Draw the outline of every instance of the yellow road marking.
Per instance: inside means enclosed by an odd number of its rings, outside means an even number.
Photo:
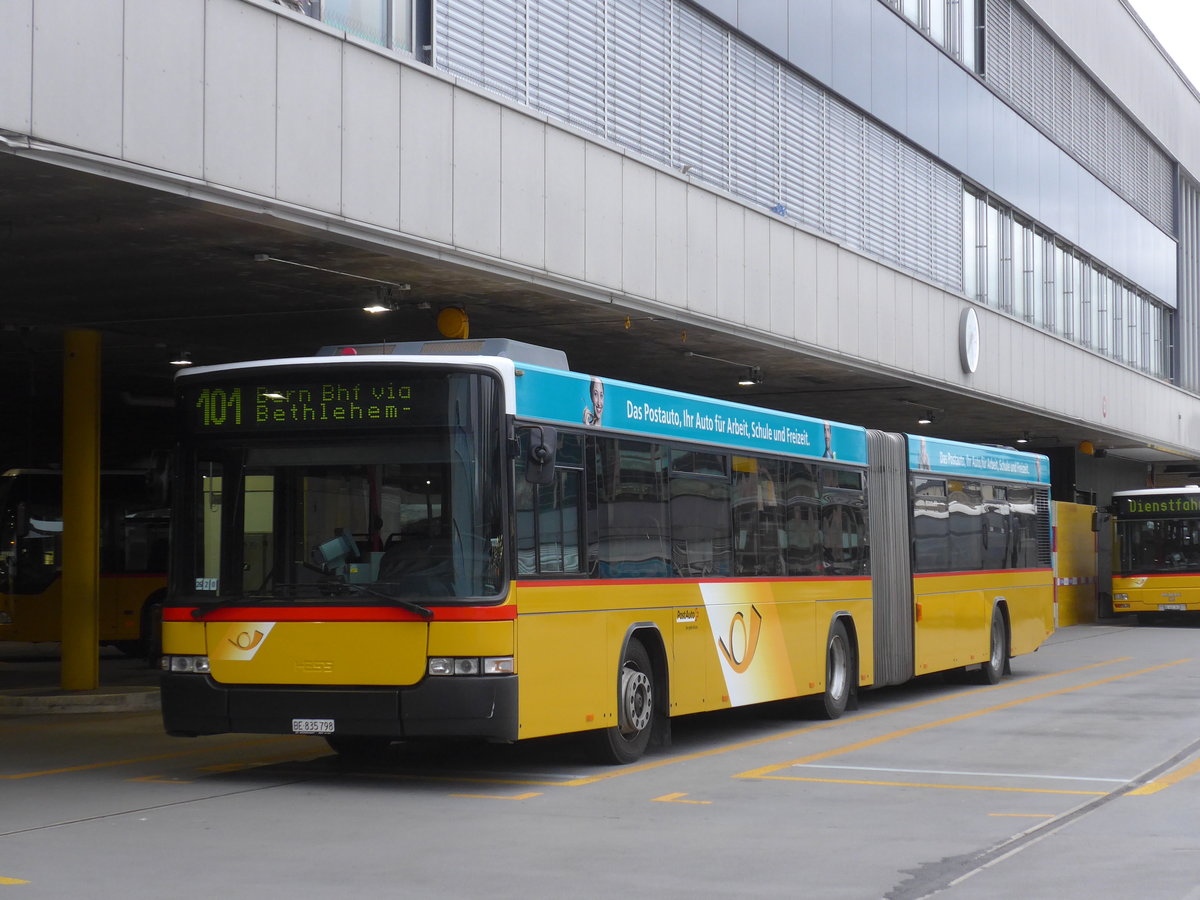
[[[203,747],[169,753],[63,767],[22,773],[0,774],[0,780],[14,780],[60,774],[101,769],[184,757],[199,754],[279,742],[285,740],[293,740],[293,736],[255,740],[223,745],[219,747]]]
[[[700,805],[710,805],[713,801],[697,800],[687,800],[681,799],[688,795],[685,793],[674,793],[655,798],[653,798],[654,802],[669,802]]]
[[[0,876],[0,885],[11,885],[28,884],[29,882],[24,880]]]
[[[450,797],[463,798],[499,800],[524,800],[543,795],[540,792],[531,792],[515,795],[507,796],[476,794],[451,794]]]
[[[1129,792],[1128,796],[1144,796],[1156,793],[1190,777],[1200,771],[1200,758],[1187,765],[1175,770],[1136,789]]]
[[[1101,791],[1094,791],[998,786],[964,785],[894,781],[835,779],[789,776],[771,776],[776,779],[800,782],[873,786],[904,787],[1003,792],[1080,795],[1085,796],[1105,796],[1107,792]]]
[[[815,779],[773,774],[781,770],[864,749],[914,734],[1036,701],[1062,695],[1167,668],[1191,661],[1187,658],[1135,671],[1010,701],[981,709],[891,732],[851,744],[810,755],[786,762],[748,771],[734,776],[738,778],[770,778],[782,780],[810,781]]]
[[[159,775],[143,776],[126,779],[126,781],[131,782],[166,783],[175,784],[189,784],[193,783],[192,781]]]

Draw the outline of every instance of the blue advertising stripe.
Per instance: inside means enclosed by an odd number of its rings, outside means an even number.
[[[735,403],[519,363],[516,381],[516,413],[520,417],[574,425],[585,425],[624,433],[710,444],[756,452],[832,460],[862,466],[867,464],[866,430],[858,427]]]
[[[910,470],[935,474],[969,476],[994,480],[1007,480],[1050,485],[1049,459],[1045,456],[1006,448],[975,445],[923,436],[907,435]]]

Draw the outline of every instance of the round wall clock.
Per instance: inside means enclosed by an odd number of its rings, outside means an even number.
[[[960,361],[964,373],[970,374],[975,372],[978,366],[980,347],[980,332],[977,314],[973,307],[969,307],[963,311],[960,319],[959,338]]]

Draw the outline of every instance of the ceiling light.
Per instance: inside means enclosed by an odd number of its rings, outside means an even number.
[[[757,366],[747,366],[743,363],[719,357],[707,355],[691,351],[685,351],[684,356],[691,358],[702,359],[740,367],[744,370],[743,376],[737,381],[740,386],[749,386],[763,383],[761,368]]]
[[[172,358],[169,362],[170,365],[178,367],[186,367],[194,365],[189,351],[181,351]]]
[[[395,311],[396,308],[394,304],[375,303],[361,308],[366,312],[372,314],[377,314]]]
[[[923,425],[930,425],[934,420],[934,414],[932,410],[926,410],[924,414],[917,420],[918,424]]]
[[[756,366],[749,368],[743,376],[737,383],[741,386],[752,386],[762,383],[762,378],[761,369]]]
[[[1030,434],[1028,431],[1024,431],[1021,436],[1017,438],[1016,443],[1021,444],[1025,444],[1029,442],[1030,438]]]

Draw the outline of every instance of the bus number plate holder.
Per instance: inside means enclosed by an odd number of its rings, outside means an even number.
[[[333,719],[301,719],[297,718],[292,720],[292,733],[297,734],[314,735],[333,734],[335,729],[335,724]]]
[[[1159,604],[1158,609],[1161,611],[1186,611],[1186,604],[1166,603],[1168,604]]]

